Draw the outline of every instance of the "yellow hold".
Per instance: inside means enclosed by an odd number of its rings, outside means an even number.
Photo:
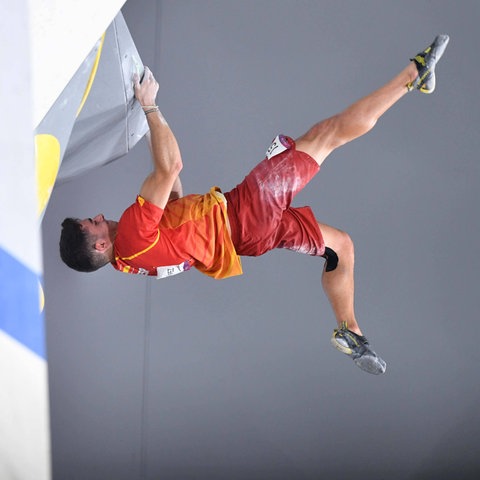
[[[47,205],[57,176],[60,165],[60,144],[55,136],[48,134],[37,134],[35,137],[35,153],[36,169],[37,191],[37,215],[40,217]]]

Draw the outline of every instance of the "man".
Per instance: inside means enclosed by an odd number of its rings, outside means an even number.
[[[274,248],[285,248],[313,256],[320,256],[326,259],[322,277],[322,286],[331,304],[338,326],[332,335],[332,343],[337,349],[351,357],[357,366],[369,373],[380,374],[385,372],[386,364],[370,347],[357,322],[354,310],[354,250],[352,241],[346,233],[317,221],[309,207],[294,208],[290,206],[294,197],[319,170],[322,163],[334,149],[368,132],[382,115],[409,91],[416,89],[429,94],[435,89],[435,67],[449,41],[448,35],[438,35],[432,44],[413,58],[410,64],[387,84],[353,104],[341,113],[318,123],[297,140],[281,135],[277,136],[268,150],[266,158],[234,189],[224,194],[215,186],[206,195],[183,195],[179,175],[182,168],[182,160],[176,139],[155,103],[159,85],[147,67],[141,83],[136,75],[134,81],[135,96],[143,108],[149,124],[153,171],[144,182],[135,203],[124,212],[118,223],[101,215],[83,220],[64,219],[60,243],[61,257],[67,265],[79,271],[94,271],[110,262],[118,271],[164,278],[194,268],[217,279],[242,274],[240,255],[258,256]]]

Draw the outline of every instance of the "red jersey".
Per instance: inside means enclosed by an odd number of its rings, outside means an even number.
[[[115,260],[111,265],[118,270],[128,273],[148,275],[164,278],[188,270],[193,266],[205,274],[218,279],[241,274],[242,270],[240,258],[237,254],[230,235],[225,198],[217,187],[213,187],[209,193],[203,195],[193,194],[171,201],[162,209],[139,196],[136,200],[123,214],[120,219],[114,244]]]

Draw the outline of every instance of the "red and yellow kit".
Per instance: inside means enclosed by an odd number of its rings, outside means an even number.
[[[323,256],[325,249],[325,244],[317,221],[310,207],[291,208],[291,201],[319,170],[317,162],[307,154],[297,150],[294,139],[281,135],[276,137],[267,151],[267,157],[251,171],[239,185],[224,194],[215,186],[205,195],[193,194],[168,202],[164,210],[138,196],[136,202],[125,211],[120,219],[114,244],[115,254],[114,268],[127,273],[148,275],[164,278],[180,273],[194,267],[206,275],[219,279],[241,274],[242,269],[239,255],[257,256],[276,248],[288,249],[313,256]]]
[[[235,250],[229,231],[225,197],[216,186],[205,195],[193,194],[171,201],[162,209],[137,195],[136,202],[125,211],[120,219],[114,244],[115,260],[112,264],[114,268],[126,273],[148,275],[164,278],[180,273],[194,267],[203,273],[217,279],[227,278],[242,273],[241,261]]]

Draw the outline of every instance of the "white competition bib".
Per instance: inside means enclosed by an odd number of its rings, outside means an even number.
[[[161,279],[169,277],[189,270],[192,266],[186,261],[178,265],[156,267],[157,273],[156,279]]]
[[[285,151],[290,148],[290,144],[284,135],[277,135],[268,149],[267,148],[266,157],[269,159],[276,155],[277,155]]]

